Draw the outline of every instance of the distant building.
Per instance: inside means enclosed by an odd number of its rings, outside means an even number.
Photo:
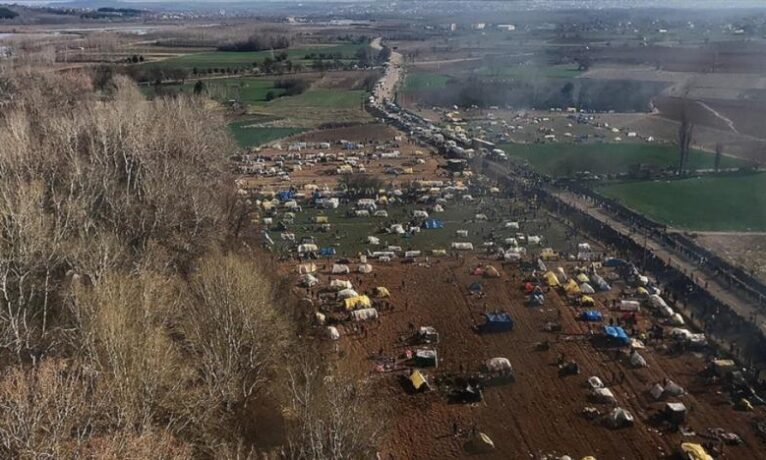
[[[514,31],[516,30],[516,26],[511,24],[499,24],[498,26],[497,24],[497,29],[510,32],[510,31]]]

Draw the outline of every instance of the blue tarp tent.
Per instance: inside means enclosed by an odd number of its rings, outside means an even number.
[[[319,254],[322,256],[332,256],[336,254],[336,252],[335,248],[329,247],[322,247],[324,248],[320,248]]]
[[[482,292],[483,290],[483,286],[478,282],[474,282],[468,286],[468,290],[472,292]]]
[[[430,218],[423,223],[423,228],[428,229],[440,229],[444,228],[444,225],[442,221],[438,219]]]
[[[582,320],[595,322],[602,321],[603,319],[602,313],[599,311],[593,310],[590,310],[582,312],[580,316]]]
[[[605,326],[604,329],[605,334],[610,338],[615,340],[623,344],[629,344],[629,338],[623,328],[618,326]]]
[[[291,191],[281,191],[277,193],[277,198],[281,201],[287,201],[291,200],[294,196],[293,192]]]
[[[513,321],[510,315],[506,312],[502,311],[487,313],[484,314],[485,318],[485,323],[480,326],[481,332],[489,333],[498,332],[504,332],[512,330],[513,326]]]

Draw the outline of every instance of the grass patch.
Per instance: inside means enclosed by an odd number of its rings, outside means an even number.
[[[306,130],[301,128],[285,127],[249,127],[254,123],[253,119],[234,122],[229,124],[229,128],[237,143],[243,148],[254,147],[268,143],[275,140],[301,133]]]
[[[475,73],[480,76],[491,77],[535,78],[573,78],[578,76],[582,73],[577,64],[563,64],[561,65],[538,66],[536,65],[489,65],[479,68]]]
[[[185,68],[190,69],[195,68],[199,69],[239,67],[248,67],[254,64],[261,64],[266,57],[273,58],[282,51],[286,51],[289,60],[302,62],[306,61],[305,57],[311,53],[340,54],[343,59],[354,59],[356,51],[368,45],[362,44],[346,44],[340,45],[317,47],[306,47],[284,50],[248,52],[214,51],[189,54],[154,62],[150,62],[142,65],[166,68]]]
[[[766,231],[766,174],[755,174],[746,176],[705,177],[679,180],[623,183],[603,186],[598,189],[603,195],[616,199],[632,209],[660,222],[683,229],[703,231]]]
[[[407,74],[404,85],[404,91],[430,91],[439,90],[445,88],[450,78],[449,76],[439,74],[424,72],[416,73]]]
[[[538,171],[556,177],[569,176],[578,171],[588,171],[598,174],[615,174],[628,172],[630,166],[641,163],[656,165],[660,167],[676,167],[678,159],[677,146],[671,145],[628,143],[580,144],[558,143],[550,144],[505,144],[500,147],[510,155],[525,160]],[[714,168],[714,155],[703,151],[693,150],[690,155],[689,168],[694,169]],[[744,162],[728,157],[723,157],[720,167],[727,168],[746,166]]]
[[[298,108],[302,107],[313,108],[354,108],[361,107],[367,92],[362,90],[342,90],[320,89],[311,89],[301,94],[294,96],[280,98],[270,102],[267,106],[277,108],[283,107]]]

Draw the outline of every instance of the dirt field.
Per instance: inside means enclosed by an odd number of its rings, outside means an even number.
[[[766,282],[766,233],[723,233],[714,232],[710,233],[695,233],[697,243],[721,256],[728,261],[743,268],[762,280]]]

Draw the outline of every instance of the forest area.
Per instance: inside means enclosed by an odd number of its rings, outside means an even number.
[[[301,458],[363,458],[371,455],[382,430],[365,403],[365,388],[324,369],[317,348],[300,337],[298,303],[277,294],[281,285],[268,266],[268,260],[246,236],[251,204],[237,195],[229,159],[237,151],[220,113],[208,111],[202,96],[144,99],[127,76],[91,74],[88,70],[59,74],[4,69],[0,77],[0,313],[0,458]]]

